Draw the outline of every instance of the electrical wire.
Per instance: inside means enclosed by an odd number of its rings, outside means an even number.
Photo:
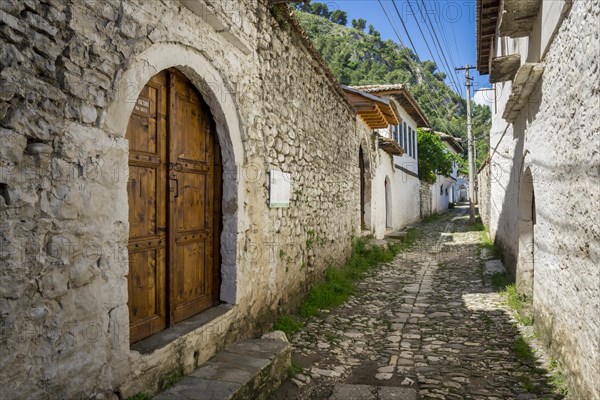
[[[428,13],[424,2],[421,0],[425,11],[420,7],[418,2],[415,3],[424,24],[431,38],[439,60],[440,60],[439,66],[442,71],[445,65],[446,70],[446,74],[449,80],[454,87],[456,93],[460,93],[460,88],[455,79],[453,74],[451,74],[452,69],[449,66],[447,58],[444,53],[437,34]],[[419,25],[416,15],[415,15],[409,0],[408,3],[411,8],[415,22]],[[425,37],[422,38],[427,41]],[[421,33],[423,33],[421,29]]]
[[[432,110],[435,114],[440,122],[444,127],[449,134],[451,131],[446,123],[446,120],[440,116],[438,108],[433,101],[431,97],[427,91],[424,92],[427,97]],[[403,19],[395,3],[396,2],[392,2],[396,11],[401,22],[408,39],[413,47],[413,51],[417,60],[420,60],[412,39],[409,34]],[[385,8],[380,0],[378,2],[390,24],[395,32],[402,47],[406,49],[407,47],[395,28],[393,23]],[[422,74],[424,79],[423,80],[429,87],[433,92],[434,88],[431,87],[431,82],[427,79],[425,74],[421,72],[420,66],[412,58],[408,57],[409,63],[411,62],[414,63],[415,71]]]

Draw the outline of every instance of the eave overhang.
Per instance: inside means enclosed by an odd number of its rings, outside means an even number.
[[[491,64],[491,69],[489,75],[489,83],[495,83],[504,82],[512,80],[516,74],[521,64],[521,54],[511,54],[513,55],[502,56],[493,58]]]
[[[381,137],[378,137],[379,148],[392,155],[396,155],[400,156],[406,153],[405,152],[404,150],[397,142],[390,138],[383,137],[379,136]]]
[[[498,32],[500,36],[507,36],[513,38],[524,37],[529,35],[537,18],[541,3],[541,0],[502,0],[502,8],[499,15]]]
[[[397,112],[390,101],[386,99],[342,85],[342,88],[348,100],[353,106],[360,117],[370,129],[386,129],[390,125],[399,125],[399,117]]]
[[[458,155],[464,153],[464,149],[457,139],[453,137],[448,135],[448,137],[442,137],[442,140],[448,143]]]
[[[493,50],[500,7],[500,0],[477,0],[476,14],[477,40],[477,70],[483,75],[488,74],[490,69],[490,59]]]
[[[529,100],[529,97],[535,88],[544,71],[544,67],[539,63],[527,63],[520,67],[516,74],[512,84],[512,88],[503,114],[503,118],[510,123],[514,122]]]
[[[416,121],[417,127],[429,127],[430,125],[428,120],[425,114],[417,102],[404,85],[401,84],[397,85],[379,85],[361,86],[353,87],[353,89],[361,91],[375,95],[379,97],[393,97],[397,102],[412,119]]]
[[[462,145],[462,140],[451,135],[446,133],[437,131],[433,131],[430,129],[426,128],[425,131],[433,132],[436,135],[443,141],[449,144],[452,149],[458,154],[460,154],[464,153],[464,149]]]

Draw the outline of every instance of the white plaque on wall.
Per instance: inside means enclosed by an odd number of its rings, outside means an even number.
[[[291,175],[280,171],[272,170],[270,172],[270,208],[285,208],[289,207],[291,192]]]

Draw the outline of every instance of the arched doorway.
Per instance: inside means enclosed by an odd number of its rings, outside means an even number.
[[[393,225],[392,214],[392,201],[391,186],[390,181],[388,176],[387,178],[386,176],[384,186],[385,184],[385,196],[386,208],[385,206],[386,214],[386,229],[392,229]]]
[[[534,274],[535,248],[534,227],[536,222],[535,197],[533,183],[533,177],[529,166],[523,173],[521,179],[519,195],[519,245],[518,262],[516,272],[516,282],[519,292],[528,296],[533,296]]]
[[[222,176],[221,152],[216,133],[215,123],[209,108],[202,96],[190,81],[178,70],[171,68],[153,76],[140,93],[129,121],[126,137],[129,141],[129,175],[128,188],[130,233],[129,244],[128,300],[130,324],[130,343],[136,342],[216,305],[219,300],[219,289]]]
[[[369,230],[371,227],[371,183],[370,162],[368,153],[365,149],[365,145],[361,144],[359,147],[359,158],[360,180],[360,225],[361,230]]]
[[[361,229],[366,229],[365,216],[365,168],[362,147],[359,147],[359,158],[360,180],[360,219]]]
[[[464,202],[468,200],[468,192],[467,188],[463,185],[462,184],[459,188],[459,199],[457,199],[461,202]]]

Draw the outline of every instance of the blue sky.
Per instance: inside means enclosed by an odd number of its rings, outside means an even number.
[[[476,64],[476,37],[475,0],[395,0],[396,5],[406,25],[412,41],[421,60],[432,59],[436,61],[439,69],[455,78],[453,83],[448,77],[447,84],[454,89],[454,83],[461,89],[461,94],[464,98],[464,71],[454,72],[454,67]],[[338,9],[346,11],[348,15],[348,26],[352,19],[363,18],[367,20],[367,25],[372,24],[381,34],[383,39],[392,39],[398,43],[397,36],[385,15],[378,0],[312,0],[327,4],[331,11]],[[391,0],[380,0],[396,27],[397,31],[407,47],[412,47],[402,26]],[[440,58],[426,25],[422,21],[424,17],[428,24],[427,16],[420,14],[426,10],[434,26],[442,51],[446,56],[447,68]],[[476,70],[470,70],[474,77],[473,86],[473,94],[477,88],[490,87],[486,76],[480,77]],[[427,44],[433,53],[433,59],[430,53]],[[419,30],[419,24],[423,32],[423,36]]]

